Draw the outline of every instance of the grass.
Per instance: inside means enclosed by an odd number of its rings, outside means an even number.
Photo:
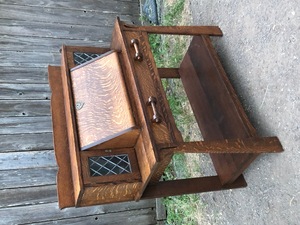
[[[182,225],[182,224],[187,225],[192,225],[196,224],[196,220],[195,215],[197,211],[198,206],[196,205],[199,200],[197,194],[189,194],[191,195],[172,196],[164,198],[163,201],[167,211],[167,224]],[[163,176],[163,179],[168,180],[173,180],[179,178],[185,178],[190,176],[190,173],[184,165],[186,161],[186,158],[184,154],[177,154],[173,156],[171,164],[167,168]]]
[[[149,35],[149,36],[149,40],[154,56],[156,63],[158,67],[174,67],[178,66],[181,60],[183,55],[183,51],[186,47],[186,41],[180,41],[179,36],[161,35],[153,34]],[[185,0],[176,0],[173,4],[169,6],[165,6],[166,10],[161,20],[161,25],[166,26],[170,26],[178,24],[182,17],[182,13],[184,6]],[[171,43],[177,43],[173,46],[170,46]]]
[[[182,36],[162,35],[157,35],[153,34],[149,36],[149,40],[157,67],[178,67],[186,51],[189,40],[188,38],[182,38]],[[167,98],[177,126],[183,135],[185,141],[190,141],[189,130],[186,125],[194,122],[193,118],[189,112],[185,104],[188,101],[182,85],[181,81],[177,79],[162,79],[163,85],[166,92]],[[168,197],[163,200],[167,210],[167,224],[177,225],[182,224],[190,225],[197,224],[195,215],[198,209],[197,203],[199,199],[195,193],[190,195],[185,195],[172,197]],[[182,154],[176,154],[167,168],[163,176],[163,180],[171,180],[191,177],[191,169],[186,167],[186,155]],[[161,24],[166,26],[177,25],[182,22],[185,0],[173,0],[171,5],[164,5],[162,8],[163,14],[162,12]]]

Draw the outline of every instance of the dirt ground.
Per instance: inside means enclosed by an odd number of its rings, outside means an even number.
[[[271,0],[264,1],[254,0],[243,0],[239,1],[229,0],[220,1],[214,0],[190,0],[190,10],[194,25],[219,25],[225,35],[220,38],[214,38],[216,48],[223,64],[253,124],[256,128],[260,136],[278,136],[286,152],[279,154],[263,154],[245,171],[245,177],[249,187],[242,189],[200,194],[203,208],[199,210],[198,219],[200,224],[228,224],[232,225],[253,224],[292,225],[300,224],[300,87],[300,48],[299,44],[300,38],[300,0],[279,1]],[[204,164],[209,160],[207,156],[201,158]],[[211,173],[208,166],[204,166],[203,171]]]

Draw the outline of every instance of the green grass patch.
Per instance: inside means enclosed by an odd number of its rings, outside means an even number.
[[[181,61],[183,54],[183,49],[186,49],[187,45],[186,41],[178,36],[153,34],[149,34],[149,40],[154,57],[155,60],[158,67],[177,67]],[[173,26],[178,24],[181,20],[184,7],[185,0],[176,0],[173,5],[168,6],[164,6],[165,10],[164,14],[162,15],[161,24],[163,26]]]
[[[176,0],[174,4],[169,7],[169,8],[165,13],[163,20],[163,25],[170,26],[172,26],[180,21],[182,17],[182,13],[184,8],[185,0]]]
[[[197,206],[196,202],[198,201],[198,197],[194,194],[189,194],[191,195],[183,195],[174,197],[170,197],[164,198],[164,203],[167,209],[167,224],[172,225],[193,225],[197,224],[196,220],[194,216],[197,211]]]
[[[165,35],[149,34],[149,40],[157,67],[174,68],[179,67],[181,61],[189,43],[188,38],[182,38],[182,36]],[[196,194],[192,194],[190,195],[185,195],[172,197],[168,197],[163,200],[167,210],[167,224],[178,225],[184,224],[190,225],[197,224],[195,215],[198,208],[196,203],[200,200]],[[186,124],[193,123],[193,118],[187,111],[186,107],[184,107],[184,103],[188,102],[187,98],[180,80],[176,79],[162,79],[163,86],[166,92],[167,98],[178,128],[183,134]],[[191,176],[190,172],[186,165],[186,156],[183,154],[175,154],[170,164],[165,171],[163,178],[165,180],[170,180],[187,178]],[[164,5],[162,8],[162,12],[161,25],[172,26],[179,24],[182,18],[182,13],[184,9],[185,0],[174,0],[173,5]],[[189,135],[184,136],[185,141],[189,141]]]

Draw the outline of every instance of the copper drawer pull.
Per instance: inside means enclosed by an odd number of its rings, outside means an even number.
[[[141,61],[143,60],[143,56],[141,52],[139,50],[139,46],[138,48],[139,41],[136,39],[131,39],[131,46],[133,46],[135,50],[135,54],[134,59],[137,61]]]
[[[152,122],[156,123],[160,123],[161,121],[161,120],[158,115],[156,108],[157,99],[155,97],[151,96],[148,98],[147,105],[151,105],[153,113]]]

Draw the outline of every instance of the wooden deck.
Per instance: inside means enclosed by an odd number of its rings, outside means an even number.
[[[60,64],[60,54],[59,50],[61,45],[109,46],[113,23],[116,16],[128,22],[138,22],[139,14],[138,0],[90,0],[86,1],[72,0],[55,1],[51,0],[0,0],[0,132],[0,224],[96,224],[156,224],[155,200],[80,208],[59,210],[57,202],[56,187],[56,174],[57,170],[52,143],[52,130],[49,100],[51,96],[47,78],[47,64],[56,65]]]

